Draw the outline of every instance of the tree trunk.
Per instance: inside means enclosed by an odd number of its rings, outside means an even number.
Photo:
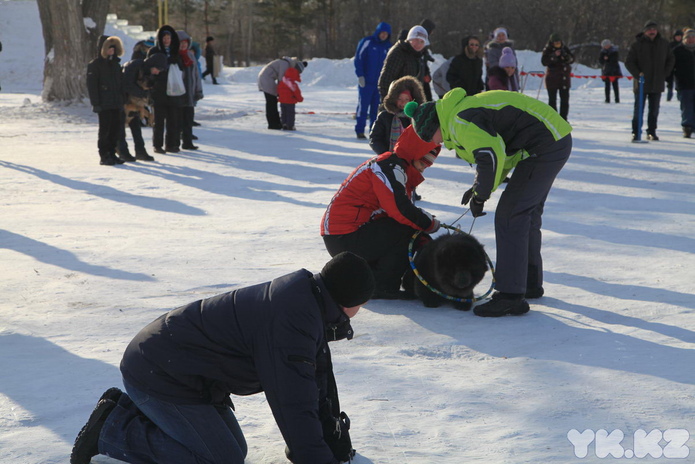
[[[84,0],[82,5],[73,0],[38,0],[38,4],[45,44],[44,77],[42,97],[44,101],[67,101],[80,100],[87,95],[86,82],[86,67],[89,61],[95,57],[97,40],[104,29],[109,0]]]

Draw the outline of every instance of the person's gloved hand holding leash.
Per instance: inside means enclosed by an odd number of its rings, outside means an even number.
[[[472,214],[475,218],[486,215],[488,213],[483,212],[484,206],[485,201],[477,198],[474,193],[473,188],[469,188],[464,194],[462,198],[461,204],[466,205],[470,202],[470,206],[469,207]]]

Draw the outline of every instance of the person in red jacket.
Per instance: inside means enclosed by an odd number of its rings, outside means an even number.
[[[349,251],[365,259],[370,264],[376,283],[374,299],[406,299],[414,297],[400,290],[402,278],[408,267],[408,247],[412,236],[417,230],[432,234],[439,229],[440,223],[435,217],[414,205],[412,201],[413,189],[425,180],[421,173],[433,163],[441,148],[439,144],[422,141],[411,127],[407,127],[391,152],[386,152],[361,164],[347,177],[333,197],[322,218],[321,233],[327,250],[332,257],[343,251]]]
[[[278,85],[278,98],[281,108],[281,121],[283,130],[296,130],[295,125],[295,104],[303,101],[303,97],[298,84],[301,80],[299,71],[293,67],[289,67]]]

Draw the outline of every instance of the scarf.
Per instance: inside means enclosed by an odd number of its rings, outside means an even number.
[[[389,145],[389,151],[393,151],[396,143],[398,139],[403,132],[404,128],[400,119],[402,117],[407,117],[403,111],[399,111],[399,112],[395,114],[392,121],[390,134]]]
[[[183,61],[184,66],[186,67],[190,67],[194,65],[194,61],[189,53],[189,50],[179,50],[179,54]]]

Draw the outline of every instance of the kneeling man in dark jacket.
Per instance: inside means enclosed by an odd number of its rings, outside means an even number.
[[[130,463],[243,463],[247,452],[247,444],[234,414],[230,394],[249,395],[263,391],[287,446],[286,453],[295,464],[333,464],[349,460],[354,452],[349,441],[349,419],[340,410],[327,342],[353,336],[349,321],[370,298],[374,290],[374,278],[366,261],[347,251],[332,258],[317,275],[303,269],[267,282],[194,302],[164,314],[141,330],[127,347],[120,366],[126,393],[114,388],[107,390],[78,436],[70,460],[71,464],[87,464],[97,453]]]

